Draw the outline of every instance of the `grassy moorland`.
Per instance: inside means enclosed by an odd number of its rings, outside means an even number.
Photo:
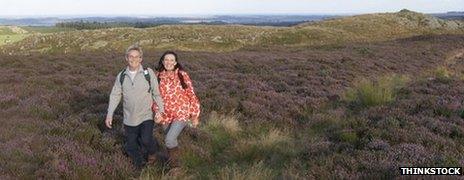
[[[437,34],[420,34],[387,40],[312,45],[260,44],[229,52],[184,51],[178,49],[181,60],[191,75],[202,106],[202,125],[197,129],[188,129],[181,136],[183,173],[176,177],[170,177],[162,165],[147,167],[137,174],[122,150],[123,144],[122,113],[120,108],[117,112],[115,127],[111,130],[104,127],[103,121],[105,116],[109,92],[116,74],[123,68],[123,42],[117,52],[103,49],[71,51],[62,54],[60,49],[40,52],[9,53],[11,47],[6,47],[0,57],[0,69],[5,73],[0,78],[0,124],[0,159],[1,179],[20,178],[125,179],[129,178],[150,179],[188,178],[233,179],[249,179],[368,178],[393,178],[399,176],[398,166],[464,166],[464,108],[462,104],[464,97],[464,34],[441,32]],[[147,51],[144,63],[151,68],[162,52],[161,49]],[[172,32],[184,32],[180,28],[196,28],[187,26],[166,26],[161,28],[172,28]],[[228,30],[229,26],[215,26],[210,29],[215,34],[215,28]],[[154,133],[159,140],[164,136],[159,128]],[[125,35],[122,29],[115,29],[117,37]],[[47,42],[53,44],[56,33]],[[72,47],[69,43],[61,47]],[[38,42],[35,47],[42,48]],[[218,51],[224,50],[219,45]],[[23,46],[22,42],[15,45]]]
[[[464,23],[460,21],[447,21],[419,13],[404,10],[397,13],[387,13],[363,15],[334,19],[321,22],[311,23],[290,27],[264,27],[233,25],[166,25],[157,27],[141,29],[133,28],[118,28],[94,30],[70,31],[64,30],[58,33],[38,34],[27,38],[23,41],[12,46],[3,48],[3,52],[15,54],[28,52],[51,53],[64,53],[88,51],[115,51],[123,49],[133,43],[138,43],[148,49],[154,50],[167,49],[175,49],[187,51],[198,51],[217,52],[232,51],[244,48],[263,47],[278,45],[284,45],[288,47],[314,46],[329,45],[336,46],[356,42],[376,42],[427,34],[433,35],[446,34],[464,34]],[[15,47],[22,47],[21,51]]]
[[[22,40],[27,37],[27,33],[29,33],[23,29],[19,27],[13,26],[0,26],[0,46],[8,44],[11,44]]]
[[[42,35],[51,33],[64,32],[74,31],[74,29],[68,28],[52,27],[30,26],[0,26],[0,46],[13,44],[17,42],[21,41],[27,37],[33,35],[38,35],[38,34]]]

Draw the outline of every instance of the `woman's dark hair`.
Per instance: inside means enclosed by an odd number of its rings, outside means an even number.
[[[174,67],[174,70],[178,69],[179,70],[177,74],[179,78],[182,88],[185,89],[187,88],[187,84],[184,81],[184,79],[181,73],[181,71],[185,71],[184,70],[181,64],[179,63],[178,56],[175,52],[171,51],[168,51],[164,52],[160,59],[156,68],[156,69],[158,73],[158,83],[160,82],[159,73],[166,70],[163,64],[163,59],[164,61],[165,56],[170,54],[174,56],[177,63],[176,64]]]

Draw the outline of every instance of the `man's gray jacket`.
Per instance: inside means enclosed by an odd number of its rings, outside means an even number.
[[[141,65],[135,76],[133,82],[129,75],[129,68],[127,67],[123,74],[119,73],[116,79],[110,95],[109,104],[107,114],[107,118],[112,117],[114,112],[118,105],[122,97],[123,100],[123,111],[124,119],[123,124],[130,126],[136,126],[142,123],[143,121],[153,119],[153,113],[151,108],[154,99],[159,108],[160,113],[164,112],[164,105],[159,91],[157,78],[154,73],[152,69],[146,68],[150,76],[151,86],[151,90],[152,91],[148,92],[149,88],[149,84],[144,75],[144,71]],[[122,87],[120,81],[120,76],[125,76]]]

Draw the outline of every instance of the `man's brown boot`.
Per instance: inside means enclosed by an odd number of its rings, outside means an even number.
[[[157,159],[156,154],[150,154],[152,155],[148,155],[147,162],[148,165],[154,165],[156,163]]]

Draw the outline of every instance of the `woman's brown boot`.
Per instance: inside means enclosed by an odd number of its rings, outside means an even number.
[[[181,165],[179,160],[180,156],[180,152],[178,147],[174,147],[176,148],[168,149],[169,158],[168,163],[171,169],[169,170],[168,174],[171,176],[178,176],[181,172],[182,171],[180,165]]]
[[[175,147],[171,149],[168,149],[169,158],[168,162],[170,167],[172,168],[176,168],[180,167],[179,156],[180,156],[180,152],[178,147]]]

